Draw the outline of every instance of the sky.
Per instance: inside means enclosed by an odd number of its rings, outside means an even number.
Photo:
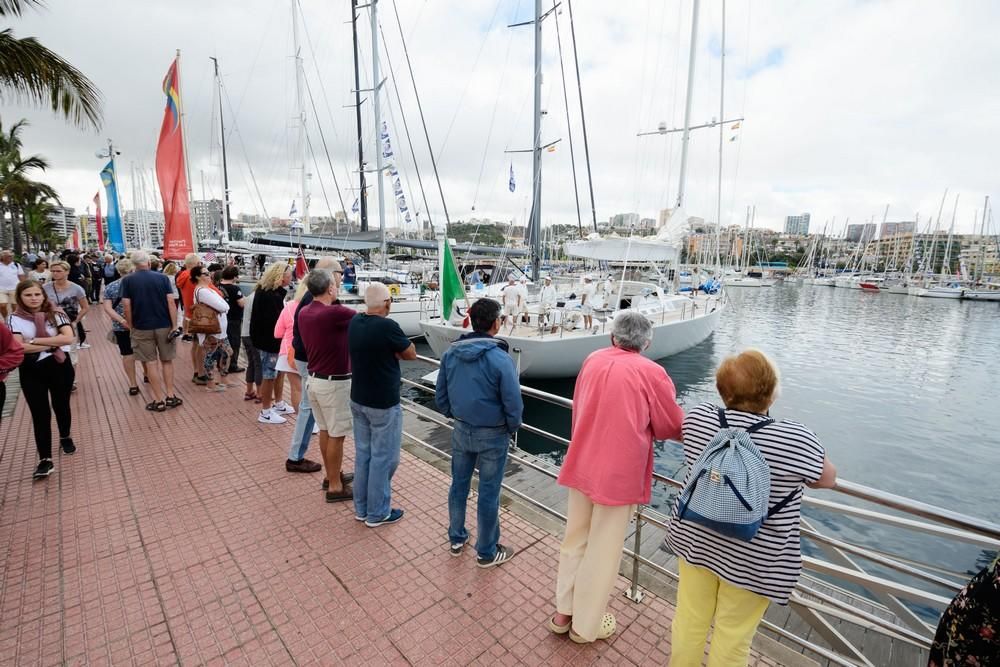
[[[725,24],[725,117],[745,119],[723,129],[721,217],[723,224],[744,224],[748,207],[756,207],[755,225],[780,229],[786,215],[810,212],[813,232],[842,233],[845,223],[920,219],[919,228],[935,223],[947,187],[941,225],[946,229],[955,213],[957,232],[978,230],[985,195],[998,195],[996,157],[1000,152],[1000,89],[995,84],[1000,52],[1000,4],[986,0],[943,3],[928,0],[807,2],[728,0]],[[98,151],[115,141],[123,208],[160,207],[150,182],[164,103],[161,82],[178,48],[193,199],[221,197],[218,100],[210,56],[221,62],[232,212],[287,217],[293,200],[301,204],[291,0],[103,0],[49,0],[46,9],[9,22],[17,36],[34,36],[89,75],[104,95],[104,123],[100,131],[79,130],[45,111],[0,97],[0,119],[6,125],[28,117],[24,152],[46,156],[52,166],[42,179],[56,188],[64,204],[83,212],[100,187]],[[528,0],[379,0],[381,105],[410,211],[439,222],[476,217],[523,222],[530,206],[531,154],[504,152],[531,148],[532,134],[533,29],[507,25],[530,20],[534,4]],[[693,0],[575,0],[573,12],[597,219],[631,211],[652,219],[678,199],[681,134],[636,137],[639,132],[683,125]],[[307,166],[312,216],[351,207],[357,195],[357,135],[349,0],[301,0],[300,44],[306,84]],[[570,149],[572,137],[583,226],[591,217],[568,9],[563,5],[543,23],[542,143],[557,141],[554,151],[543,153],[542,218],[545,225],[578,223]],[[719,117],[723,60],[721,0],[701,2],[692,91],[692,125]],[[691,132],[684,204],[687,214],[717,219],[720,133],[718,127]],[[371,24],[367,9],[359,17],[361,89],[372,88]],[[370,92],[364,92],[362,136],[373,169],[376,141]],[[388,226],[401,224],[388,180],[385,196]],[[412,80],[423,108],[429,142],[424,137]],[[368,200],[377,226],[377,192],[371,187]],[[412,63],[413,81],[407,72],[401,31]],[[433,178],[433,151],[444,201]],[[560,39],[569,111],[560,67]],[[511,168],[517,187],[507,189]]]

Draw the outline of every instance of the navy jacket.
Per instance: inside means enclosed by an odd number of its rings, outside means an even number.
[[[482,333],[470,333],[459,338],[443,355],[437,380],[435,401],[438,408],[445,415],[477,427],[505,427],[510,434],[516,433],[522,422],[523,405],[519,382],[513,360],[508,354],[506,342]]]

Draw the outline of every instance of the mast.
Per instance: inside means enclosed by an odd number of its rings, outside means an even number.
[[[941,274],[943,280],[946,275],[950,275],[950,256],[952,244],[955,223],[957,212],[957,208],[960,197],[959,193],[956,197],[946,245],[944,258],[942,263]]]
[[[357,142],[360,186],[358,198],[360,210],[360,231],[368,231],[368,220],[365,170],[363,152],[363,135],[361,111],[361,95],[359,65],[359,54],[357,24],[357,14],[358,4],[357,0],[351,0],[352,12],[352,27],[355,81],[355,102],[357,129]]]
[[[977,267],[978,278],[976,279],[976,283],[980,283],[985,273],[985,263],[986,241],[985,231],[986,227],[987,214],[989,207],[989,195],[986,195],[985,197],[982,221],[981,226],[979,243],[980,247],[980,258]]]
[[[561,36],[559,26],[558,13],[555,17],[556,32],[559,55],[560,71],[561,73],[564,103],[566,114],[567,128],[574,189],[574,195],[578,224],[578,229],[581,239],[583,238],[581,208],[580,207],[579,192],[575,162],[575,154],[569,107],[564,64],[562,55]],[[556,0],[553,0],[553,8],[557,7]]]
[[[716,267],[721,267],[721,218],[722,196],[723,161],[724,135],[725,129],[724,116],[725,86],[725,57],[726,35],[726,0],[722,0],[721,57],[720,56],[721,75],[720,84],[719,141],[718,145],[719,159],[718,169],[717,202],[716,245]]]
[[[534,5],[534,121],[533,154],[533,195],[529,235],[532,245],[531,257],[532,265],[532,280],[539,280],[540,271],[541,211],[541,69],[542,47],[542,15],[541,0],[535,0]]]
[[[302,226],[302,234],[308,234],[310,230],[309,209],[309,198],[307,182],[308,176],[306,169],[306,116],[304,98],[304,74],[299,37],[298,0],[292,0],[292,14],[293,42],[296,76],[296,95],[298,111],[298,142],[302,214],[301,220]]]
[[[222,162],[223,186],[223,200],[224,204],[223,215],[223,227],[221,231],[221,240],[223,244],[228,243],[231,224],[230,199],[230,191],[229,187],[226,148],[225,127],[223,113],[223,91],[218,59],[214,57],[210,57],[214,64],[214,71],[219,93],[220,135]]]
[[[188,189],[188,200],[189,220],[192,236],[193,246],[197,251],[198,243],[198,237],[194,217],[191,213],[193,197],[192,184],[189,165],[189,154],[187,140],[186,121],[186,115],[184,111],[183,96],[181,89],[180,62],[181,52],[179,48],[176,51],[176,77],[178,89],[179,115],[180,115],[185,172]]]
[[[370,0],[369,5],[372,38],[372,67],[373,71],[372,80],[373,109],[375,128],[375,134],[378,145],[376,151],[378,205],[380,225],[380,248],[383,265],[385,263],[386,253],[386,220],[384,204],[383,162],[382,131],[382,126],[380,114],[379,93],[381,85],[379,66],[378,33],[377,10],[378,0]]]
[[[595,233],[598,231],[596,216],[596,209],[592,177],[590,164],[589,147],[585,118],[584,107],[582,96],[582,86],[581,82],[572,8],[572,0],[566,0],[569,14],[571,35],[578,91],[578,97],[580,105],[582,132],[585,153],[593,227]]]
[[[697,48],[698,21],[700,0],[693,0],[693,9],[691,39],[689,58],[689,65],[686,92],[684,123],[682,138],[682,146],[678,194],[676,208],[681,208],[683,204],[686,177],[688,154],[688,147],[690,132],[690,120],[693,96],[694,78],[694,72]]]

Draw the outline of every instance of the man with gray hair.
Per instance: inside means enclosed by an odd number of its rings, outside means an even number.
[[[143,251],[134,251],[131,256],[136,270],[121,280],[120,295],[124,308],[125,328],[131,332],[131,343],[136,359],[145,365],[153,400],[145,406],[147,410],[158,412],[181,405],[183,401],[175,395],[172,362],[175,356],[175,324],[176,312],[169,278],[162,274],[151,271],[148,254]]]
[[[366,313],[357,316],[351,322],[348,335],[351,365],[360,380],[352,385],[350,406],[354,424],[355,452],[355,479],[354,494],[355,518],[371,528],[395,522],[402,518],[404,510],[391,507],[391,479],[399,463],[402,432],[402,412],[400,404],[401,375],[398,361],[416,359],[415,346],[404,334],[398,323],[388,317],[393,302],[388,288],[380,282],[372,282],[365,291]]]
[[[352,429],[352,413],[349,405],[352,388],[352,370],[348,347],[348,327],[356,315],[355,311],[336,302],[338,283],[326,269],[314,269],[305,278],[306,287],[314,299],[297,313],[298,329],[307,359],[308,380],[303,391],[309,394],[311,412],[320,428],[319,443],[326,470],[327,485],[325,499],[330,503],[351,500],[354,493],[349,483],[354,476],[342,474],[343,442]],[[293,440],[292,448],[300,444]],[[300,413],[298,420],[304,419]]]

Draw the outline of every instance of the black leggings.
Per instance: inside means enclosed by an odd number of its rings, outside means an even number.
[[[87,336],[83,326],[82,321],[78,321],[76,325],[76,329],[78,334],[78,343],[83,344],[86,340]]]
[[[0,381],[0,421],[2,421],[3,411],[5,406],[6,398],[6,387],[5,380]]]
[[[238,367],[238,360],[241,347],[241,335],[242,320],[229,320],[227,324],[227,336],[232,352],[229,362],[229,371]]]
[[[51,356],[41,361],[31,362],[28,355],[20,368],[21,391],[26,399],[32,419],[37,451],[40,459],[50,459],[52,455],[52,440],[51,423],[52,413],[55,413],[60,438],[70,438],[71,420],[70,396],[76,373],[68,357],[60,364]]]

